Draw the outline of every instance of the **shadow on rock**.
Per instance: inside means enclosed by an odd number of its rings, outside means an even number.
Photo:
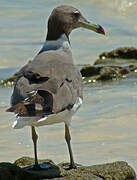
[[[136,176],[135,172],[132,167],[128,165],[128,163],[122,161],[118,162],[104,164],[100,165],[88,166],[80,166],[79,165],[77,169],[67,170],[63,168],[69,163],[61,163],[57,165],[52,161],[50,160],[40,160],[39,163],[43,164],[43,163],[48,165],[46,169],[34,171],[35,170],[27,170],[26,167],[32,166],[34,163],[34,159],[32,158],[27,157],[23,157],[17,160],[16,160],[14,164],[8,163],[0,163],[0,180],[43,180],[47,179],[64,180],[72,180],[70,179],[77,180],[135,180]]]

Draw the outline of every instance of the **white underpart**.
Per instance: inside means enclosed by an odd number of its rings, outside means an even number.
[[[74,104],[72,109],[70,110],[67,109],[61,112],[56,114],[52,114],[44,117],[42,118],[34,116],[35,117],[24,117],[16,116],[16,120],[14,122],[12,127],[15,129],[19,129],[24,127],[25,126],[39,126],[50,125],[55,123],[59,123],[63,122],[69,125],[72,117],[79,108],[80,107],[82,103],[82,99],[79,97],[78,97],[75,104]]]

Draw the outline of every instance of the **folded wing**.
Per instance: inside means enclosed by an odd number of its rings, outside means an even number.
[[[12,107],[6,111],[13,111],[17,114],[21,116],[33,116],[45,114],[57,113],[62,111],[68,108],[72,108],[76,101],[78,97],[82,98],[82,82],[81,75],[76,66],[68,58],[53,51],[50,51],[45,53],[39,54],[33,61],[29,63],[25,66],[19,71],[17,79],[11,100]]]

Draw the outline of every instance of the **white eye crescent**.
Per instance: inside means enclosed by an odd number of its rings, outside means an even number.
[[[74,10],[74,14],[77,16],[81,14],[80,13],[77,9],[75,12]]]

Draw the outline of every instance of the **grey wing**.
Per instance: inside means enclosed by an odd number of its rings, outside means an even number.
[[[67,63],[67,60],[63,62],[57,56],[54,63],[52,62],[54,59],[50,60],[49,61],[50,58],[45,56],[45,60],[40,58],[35,60],[27,65],[23,68],[21,70],[19,73],[14,89],[11,101],[12,105],[13,106],[21,102],[28,100],[26,103],[27,105],[28,101],[31,105],[31,108],[33,104],[34,105],[33,107],[35,110],[36,104],[40,104],[42,108],[42,110],[50,112],[55,113],[62,111],[66,108],[72,107],[75,103],[78,97],[82,98],[82,80],[81,75],[76,66],[71,63]],[[48,60],[47,62],[46,60],[47,58]]]

